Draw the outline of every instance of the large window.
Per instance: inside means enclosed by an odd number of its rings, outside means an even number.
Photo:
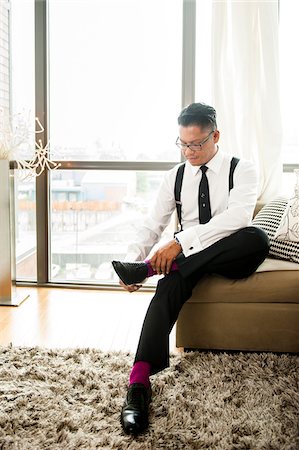
[[[124,259],[128,244],[134,237],[134,231],[146,213],[150,203],[160,183],[163,171],[148,170],[147,162],[180,161],[180,154],[174,143],[177,135],[176,118],[181,106],[181,82],[182,0],[149,1],[85,0],[72,2],[71,13],[69,1],[49,1],[48,3],[49,33],[49,134],[52,154],[56,159],[74,161],[91,161],[100,163],[92,170],[84,170],[84,165],[77,164],[76,170],[59,170],[52,174],[51,181],[50,273],[49,278],[54,282],[108,283],[117,282],[111,263],[111,259]],[[143,170],[119,170],[119,164],[124,161],[144,162]],[[116,162],[107,171],[100,164],[104,161]],[[172,225],[165,233],[174,233]]]
[[[16,230],[17,280],[63,283],[111,284],[117,281],[110,263],[111,259],[124,257],[135,230],[147,211],[163,176],[164,171],[180,161],[181,155],[174,143],[177,136],[177,116],[181,106],[183,0],[59,0],[10,0],[10,68],[11,98],[9,103],[11,116],[20,115],[27,120],[31,133],[35,127],[35,113],[39,116],[46,130],[45,138],[50,140],[51,157],[62,162],[61,170],[41,176],[36,186],[35,180],[23,181],[16,178]],[[21,156],[26,159],[32,156],[35,146],[34,141]],[[169,239],[175,229],[173,220],[163,235]],[[126,170],[120,170],[120,164],[127,161]],[[44,268],[38,261],[44,260]],[[85,165],[91,161],[92,168]],[[105,165],[109,161],[109,171]]]

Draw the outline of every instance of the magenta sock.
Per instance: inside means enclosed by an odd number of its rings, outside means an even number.
[[[156,275],[157,273],[152,267],[149,260],[147,260],[143,261],[146,263],[148,272],[147,275],[147,277],[150,277]]]
[[[148,272],[147,275],[147,277],[150,277],[157,274],[157,273],[152,267],[149,260],[145,260],[144,262],[146,263]],[[170,271],[175,271],[179,270],[177,263],[174,261],[172,264]]]
[[[176,261],[173,261],[171,268],[171,271],[178,271],[179,270],[178,263],[177,265]]]
[[[133,366],[131,372],[129,380],[129,385],[133,384],[134,383],[142,383],[147,389],[150,385],[149,379],[151,367],[149,362],[143,361],[137,361]]]

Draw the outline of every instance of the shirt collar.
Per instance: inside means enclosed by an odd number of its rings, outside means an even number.
[[[205,164],[208,168],[210,170],[217,174],[221,171],[220,170],[223,160],[224,156],[224,154],[218,149],[217,153],[214,156],[209,162]],[[197,175],[200,169],[200,166],[194,166],[189,163],[189,161],[186,161],[186,163],[190,168],[191,172],[194,176]]]

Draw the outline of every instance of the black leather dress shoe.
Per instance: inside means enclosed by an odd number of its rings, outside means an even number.
[[[146,263],[142,262],[130,262],[112,261],[113,268],[119,277],[126,285],[130,285],[140,283],[144,281],[147,277],[148,270]]]
[[[126,398],[122,409],[121,416],[121,423],[124,430],[127,434],[132,434],[136,435],[140,433],[145,430],[148,426],[148,407],[151,400],[151,388],[146,388],[143,384],[139,383],[134,383],[129,386]]]

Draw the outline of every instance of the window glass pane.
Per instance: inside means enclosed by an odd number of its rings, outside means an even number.
[[[96,170],[84,171],[59,170],[51,174],[51,281],[99,283],[119,282],[110,264],[113,259],[124,259],[128,246],[134,239],[135,234],[155,196],[163,176],[163,172],[145,171],[100,171]],[[174,218],[164,233],[164,239],[171,239],[174,231]],[[150,278],[151,283],[156,281]]]
[[[35,82],[34,55],[35,49],[34,26],[34,0],[10,0],[10,40],[9,44],[10,54],[10,109],[9,113],[11,126],[11,131],[13,135],[12,142],[20,144],[15,148],[14,156],[17,159],[28,159],[32,157],[35,147]],[[37,277],[36,256],[36,216],[35,179],[20,180],[17,169],[14,173],[15,187],[15,220],[16,228],[15,232],[16,240],[16,280],[30,280],[35,281]],[[24,171],[22,178],[29,174]]]
[[[196,69],[195,84],[195,97],[196,101],[212,104],[212,55],[211,51],[212,25],[212,0],[197,0],[196,5],[196,64],[195,71]]]
[[[17,171],[15,171],[15,186],[16,190],[15,211],[16,235],[16,276],[17,280],[30,280],[35,281],[37,277],[36,254],[36,198],[35,179],[23,181],[18,180],[17,175]]]
[[[1,113],[6,115],[9,113],[10,95],[9,64],[10,59],[9,48],[9,6],[7,2],[0,2],[0,103]]]
[[[49,0],[50,97],[50,138],[52,151],[61,159],[86,160],[151,160],[180,161],[180,155],[174,144],[177,134],[177,117],[181,108],[182,0],[59,0]]]
[[[20,138],[15,140],[20,142],[15,157],[19,159],[31,158],[34,153],[35,129],[35,68],[34,64],[35,60],[34,13],[34,0],[11,0],[10,15],[10,45],[11,67],[10,75],[11,89],[11,111],[12,127],[15,133],[17,128],[21,129]]]
[[[284,173],[283,174],[283,181],[280,192],[282,196],[286,196],[288,198],[294,196],[295,192],[295,187],[297,179],[295,173],[293,172],[286,172]]]
[[[299,63],[298,58],[294,57],[293,50],[295,43],[299,42],[299,30],[298,26],[299,8],[299,4],[290,0],[279,1],[279,20],[280,60],[280,78],[281,106],[283,130],[283,163],[295,163],[299,164],[299,126],[298,114],[299,92],[298,80],[299,78]]]

